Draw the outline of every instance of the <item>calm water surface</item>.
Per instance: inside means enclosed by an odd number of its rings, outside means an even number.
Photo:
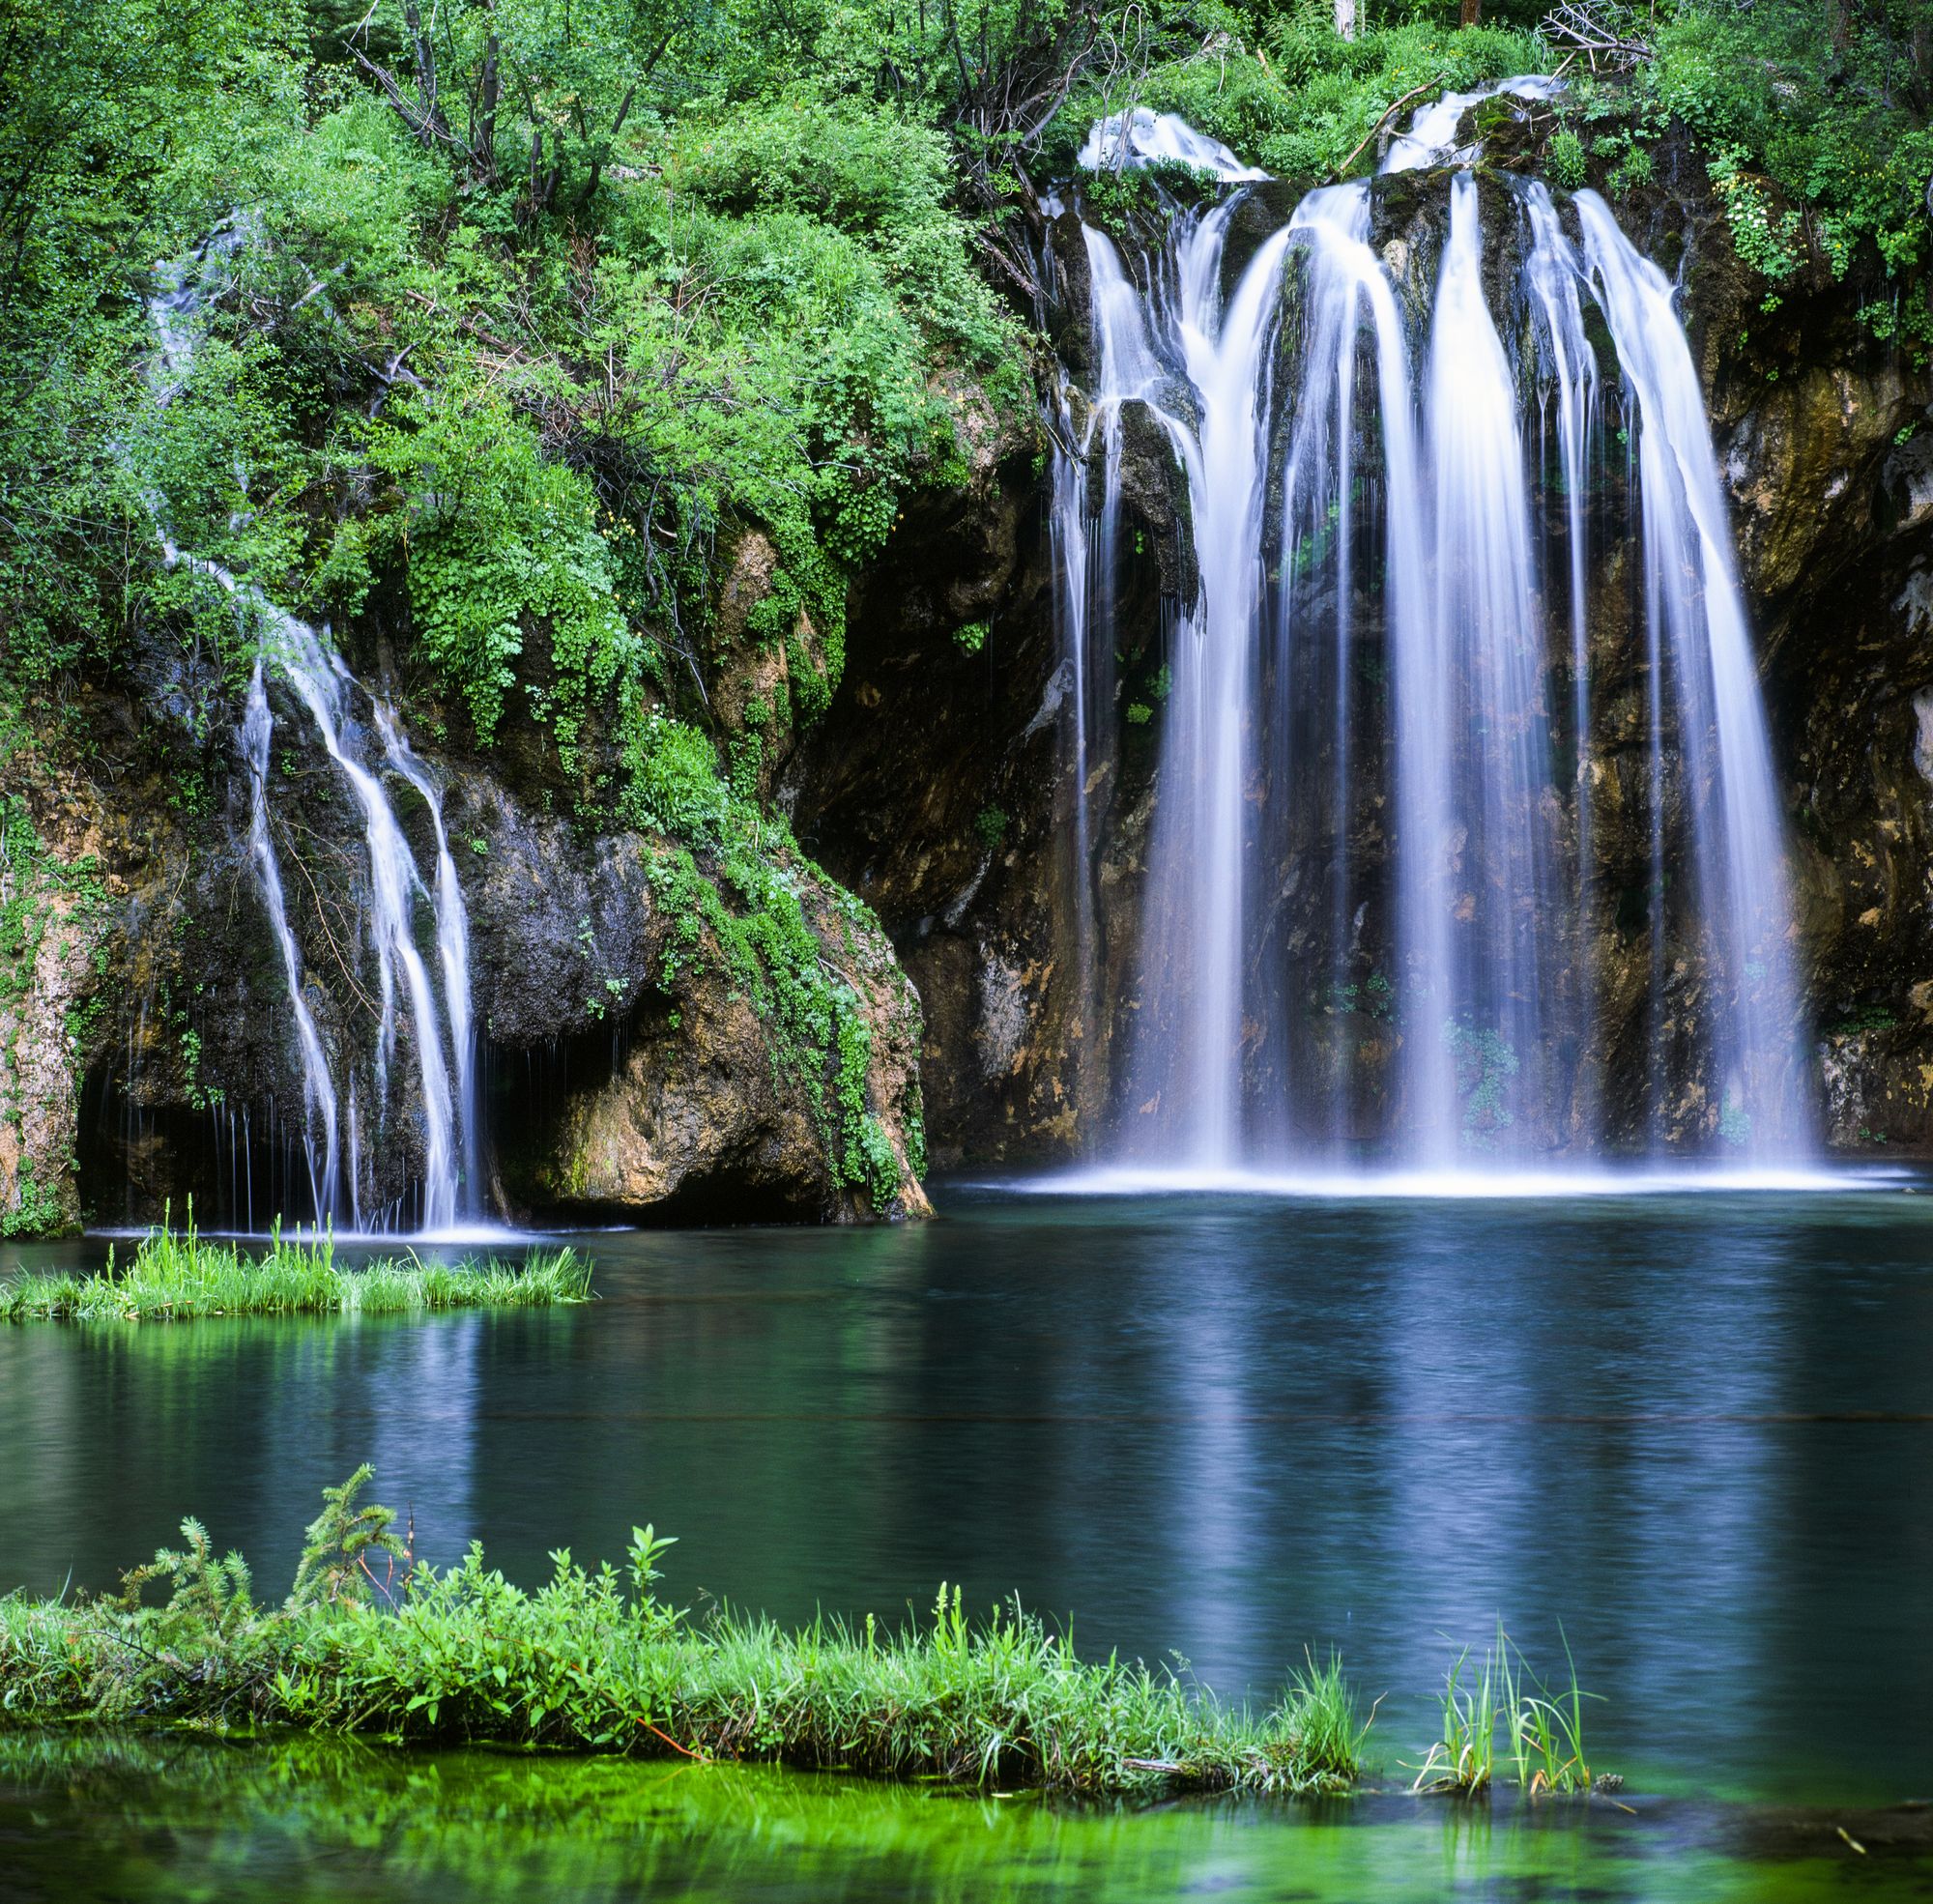
[[[983,1602],[1009,1592],[1070,1621],[1082,1651],[1178,1655],[1219,1690],[1268,1694],[1305,1649],[1338,1649],[1380,1712],[1375,1749],[1392,1783],[1432,1734],[1430,1696],[1455,1650],[1505,1623],[1539,1666],[1562,1667],[1561,1626],[1598,1707],[1593,1755],[1648,1791],[1879,1803],[1933,1792],[1933,1197],[1886,1194],[1452,1202],[1060,1198],[954,1190],[934,1225],[886,1230],[623,1233],[591,1237],[601,1302],[578,1311],[399,1320],[11,1328],[0,1340],[0,1586],[105,1585],[192,1512],[249,1556],[265,1588],[288,1574],[321,1486],[371,1458],[380,1497],[411,1508],[420,1549],[445,1562],[477,1539],[513,1578],[535,1582],[552,1547],[618,1558],[636,1520],[678,1534],[667,1585],[687,1605],[721,1597],[791,1620],[828,1610],[926,1608],[942,1577]]]
[[[1850,1815],[1865,1848],[1851,1851],[1827,1813],[1768,1814],[1645,1799],[1630,1813],[1603,1806],[1465,1805],[1375,1796],[1310,1805],[1195,1802],[1148,1810],[1052,1806],[1024,1798],[888,1787],[768,1769],[535,1758],[478,1752],[403,1753],[330,1741],[245,1746],[181,1739],[0,1735],[0,1894],[26,1904],[337,1904],[360,1899],[465,1904],[529,1899],[601,1904],[646,1898],[703,1904],[1131,1904],[1215,1896],[1238,1904],[1415,1904],[1449,1897],[1487,1904],[1564,1899],[1614,1904],[1892,1904],[1933,1890],[1924,1818]]]

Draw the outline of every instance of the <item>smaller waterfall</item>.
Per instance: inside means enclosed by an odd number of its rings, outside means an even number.
[[[313,1208],[319,1217],[335,1214],[339,1206],[341,1155],[338,1142],[338,1108],[334,1084],[305,994],[299,951],[288,922],[278,857],[271,835],[267,786],[273,727],[259,656],[252,672],[243,729],[243,745],[250,781],[249,844],[273,936],[279,950],[303,1066],[305,1114],[308,1121],[304,1141]],[[356,1176],[353,1165],[349,1174],[352,1226],[360,1229],[360,1211],[355,1207]]]
[[[1243,165],[1229,148],[1200,132],[1177,115],[1140,106],[1127,113],[1111,115],[1094,124],[1077,159],[1082,169],[1096,171],[1161,162],[1181,164],[1229,183],[1266,179],[1266,172]]]
[[[429,973],[415,939],[415,901],[427,893],[390,804],[376,775],[349,751],[344,738],[350,719],[347,691],[352,679],[337,654],[324,650],[312,628],[284,614],[275,613],[268,642],[278,668],[307,708],[325,747],[347,782],[362,813],[369,868],[369,926],[377,962],[381,1005],[378,1050],[379,1096],[387,1096],[388,1075],[396,1048],[398,979],[406,998],[418,1054],[424,1141],[422,1228],[433,1231],[449,1228],[458,1217],[457,1115]],[[460,894],[454,916],[438,905],[438,943],[466,945],[467,934],[459,938]],[[466,949],[460,987],[450,987],[452,1004],[460,988],[467,1039],[468,988]],[[449,862],[439,812],[436,828],[442,861]]]
[[[420,1228],[435,1232],[480,1214],[480,1144],[467,911],[447,841],[439,791],[386,700],[368,695],[381,758],[371,756],[354,712],[354,696],[364,692],[324,636],[215,562],[183,552],[163,526],[158,500],[152,505],[165,562],[207,577],[235,601],[238,619],[260,630],[240,739],[249,777],[249,851],[286,988],[303,1082],[303,1152],[314,1219],[362,1227],[363,1134],[353,1067],[349,1073],[346,1142],[338,1088],[311,1004],[271,826],[269,771],[274,726],[265,675],[270,668],[299,699],[361,815],[367,872],[366,928],[380,1000],[374,1058],[377,1139],[391,1106],[391,1068],[405,1019],[417,1060],[422,1147]],[[157,405],[165,408],[188,377],[225,265],[249,236],[245,219],[232,219],[188,259],[161,272],[162,287],[148,306],[159,353],[151,377]],[[438,853],[434,893],[424,882],[383,782],[385,771],[404,781],[424,799]],[[417,941],[418,909],[430,908],[442,982],[441,999]]]
[[[1677,700],[1677,736],[1691,804],[1697,914],[1716,973],[1731,994],[1714,1027],[1729,1140],[1750,1155],[1776,1159],[1804,1144],[1810,1129],[1795,1066],[1800,1013],[1789,945],[1791,908],[1784,868],[1783,819],[1726,513],[1696,371],[1663,274],[1630,245],[1602,198],[1587,189],[1576,196],[1587,265],[1636,407],[1647,614],[1655,656],[1662,649]],[[1665,868],[1655,866],[1655,889],[1661,891]]]
[[[461,1184],[470,1188],[466,1213],[474,1214],[481,1182],[475,1078],[476,1053],[471,995],[468,914],[447,839],[439,790],[403,734],[392,707],[380,701],[375,704],[375,719],[389,764],[420,794],[431,818],[437,851],[437,880],[434,900],[437,942],[456,1077],[456,1104],[462,1109],[458,1126],[461,1148]]]
[[[1522,75],[1481,87],[1465,93],[1450,93],[1415,113],[1408,130],[1395,136],[1380,169],[1392,172],[1451,165],[1467,165],[1475,159],[1476,147],[1457,145],[1457,133],[1463,115],[1475,104],[1505,95],[1529,101],[1548,100],[1564,90],[1564,82],[1552,75]]]

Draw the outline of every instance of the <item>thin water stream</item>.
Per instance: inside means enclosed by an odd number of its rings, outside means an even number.
[[[248,850],[284,985],[303,1104],[299,1144],[308,1194],[305,1205],[263,1214],[359,1231],[367,1228],[447,1233],[482,1216],[482,1175],[466,909],[444,823],[440,789],[409,742],[394,704],[357,681],[327,634],[275,604],[257,585],[178,546],[158,513],[156,526],[166,562],[199,575],[230,597],[239,628],[257,649],[239,736],[248,778]],[[345,953],[324,925],[351,1001],[334,1000],[303,958],[291,919],[272,792],[274,715],[268,688],[273,678],[303,710],[361,820],[364,860],[357,934]],[[195,254],[166,270],[148,309],[158,347],[150,387],[158,406],[173,400],[191,372],[211,301],[224,293],[233,258],[253,235],[245,219],[222,226]],[[249,1186],[247,1206],[213,1213],[231,1224],[255,1227],[249,1123],[214,1109],[217,1148],[230,1154],[221,1175]],[[436,847],[434,888],[422,877],[387,782],[393,776],[425,804]],[[392,1143],[406,1126],[419,1154],[411,1192],[379,1196],[373,1148]],[[357,968],[365,957],[374,966],[378,1004],[372,1052],[361,1050]],[[419,908],[429,912],[439,969],[434,977],[418,944]],[[404,1025],[410,1034],[414,1078],[398,1087],[392,1073]],[[366,1119],[357,1098],[357,1075],[367,1057],[371,1088]]]

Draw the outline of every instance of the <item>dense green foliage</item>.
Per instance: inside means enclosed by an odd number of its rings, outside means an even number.
[[[686,691],[720,658],[707,647],[720,540],[756,527],[777,556],[748,633],[791,661],[772,721],[812,717],[839,678],[847,581],[880,546],[909,489],[957,472],[964,411],[1024,412],[1029,361],[995,241],[1020,172],[1063,169],[1092,113],[1132,101],[1181,111],[1272,171],[1310,181],[1373,161],[1373,132],[1398,104],[1561,62],[1564,45],[1537,37],[1543,4],[1492,3],[1484,25],[1458,30],[1441,0],[1370,8],[1345,42],[1323,5],[1173,4],[1149,14],[1072,0],[987,0],[906,12],[875,0],[828,0],[781,14],[739,0],[696,9],[657,0],[457,0],[424,27],[412,0],[357,9],[323,0],[9,0],[0,56],[0,305],[9,398],[0,420],[0,617],[15,693],[114,656],[137,627],[159,621],[241,660],[232,599],[193,568],[161,562],[155,524],[301,611],[403,616],[426,678],[487,745],[508,713],[550,724],[587,807],[615,812],[636,780],[651,713],[707,721]],[[1902,282],[1925,264],[1929,32],[1917,0],[1687,0],[1661,14],[1607,0],[1595,16],[1656,52],[1614,79],[1577,70],[1556,168],[1579,180],[1592,154],[1625,152],[1636,183],[1648,145],[1675,118],[1704,141],[1746,260],[1776,283],[1815,250],[1842,273],[1862,254]],[[207,298],[167,361],[153,348],[158,259]],[[1886,320],[1920,332],[1923,297]]]
[[[848,591],[921,486],[963,481],[976,447],[1032,427],[1030,187],[1065,170],[1094,115],[1136,102],[1178,110],[1269,170],[1307,184],[1373,164],[1379,136],[1439,92],[1565,63],[1541,0],[1491,0],[1482,24],[1459,27],[1450,0],[1364,5],[1348,40],[1319,0],[1177,0],[1151,11],[1100,0],[820,0],[779,11],[753,0],[452,0],[427,15],[407,0],[0,0],[0,712],[86,752],[71,688],[179,656],[187,743],[216,761],[254,649],[257,613],[212,563],[293,612],[389,640],[418,731],[458,748],[509,750],[585,827],[624,822],[660,834],[651,883],[678,925],[664,975],[715,959],[771,1026],[775,1073],[807,1085],[839,1178],[880,1204],[899,1188],[882,1105],[867,1101],[868,1026],[847,958],[801,900],[816,875],[764,797],[771,761],[829,702],[844,669]],[[1927,216],[1929,44],[1919,0],[1683,0],[1659,13],[1606,0],[1592,14],[1639,49],[1618,72],[1572,70],[1546,164],[1560,184],[1639,189],[1674,127],[1695,133],[1769,305],[1802,271],[1853,276],[1872,331],[1933,350]],[[1005,817],[988,807],[977,831],[996,851]],[[179,804],[205,813],[204,769]]]
[[[1422,2],[1369,10],[1353,40],[1339,39],[1326,6],[1219,8],[1207,19],[1219,29],[1156,57],[1132,80],[1100,86],[1060,119],[1047,150],[1066,164],[1089,117],[1132,100],[1180,114],[1231,145],[1247,161],[1306,184],[1374,166],[1377,137],[1445,90],[1464,91],[1512,74],[1563,71],[1570,84],[1544,161],[1556,184],[1573,189],[1594,176],[1617,193],[1652,183],[1654,147],[1676,126],[1695,136],[1726,209],[1738,254],[1772,289],[1814,260],[1837,278],[1854,271],[1881,291],[1862,314],[1879,336],[1905,336],[1922,356],[1933,350],[1933,221],[1926,196],[1933,170],[1933,18],[1921,0],[1684,0],[1664,9],[1605,0],[1585,9],[1603,33],[1641,50],[1595,69],[1550,28],[1544,2],[1486,6],[1483,25],[1457,28],[1456,8]]]
[[[949,376],[1013,404],[1025,393],[1014,331],[968,262],[968,228],[949,206],[948,149],[929,119],[852,93],[862,20],[839,22],[849,45],[773,71],[752,9],[741,18],[614,5],[444,8],[410,77],[395,81],[414,12],[343,13],[250,0],[110,4],[25,13],[0,131],[11,403],[1,445],[10,536],[4,577],[9,673],[28,685],[112,651],[142,614],[170,616],[233,648],[226,598],[159,560],[150,511],[185,549],[252,575],[296,610],[355,609],[378,581],[401,590],[424,660],[488,740],[517,681],[568,725],[615,694],[627,720],[672,647],[702,640],[711,539],[734,525],[758,524],[781,554],[765,633],[783,641],[809,615],[821,647],[794,688],[810,713],[836,680],[847,575],[880,544],[905,489],[958,454]],[[184,362],[156,361],[148,310],[161,258],[207,297]]]
[[[447,1573],[413,1561],[387,1510],[357,1505],[367,1467],[326,1494],[287,1601],[264,1608],[240,1555],[218,1556],[200,1523],[183,1522],[184,1545],[130,1572],[118,1599],[0,1601],[0,1707],[14,1724],[79,1716],[236,1724],[250,1720],[423,1741],[498,1741],[632,1753],[765,1758],[871,1773],[1100,1793],[1174,1787],[1281,1791],[1336,1790],[1357,1775],[1367,1726],[1336,1663],[1295,1674],[1281,1705],[1256,1718],[1135,1662],[1083,1663],[1066,1640],[1016,1606],[968,1621],[958,1590],[941,1589],[930,1627],[898,1632],[822,1620],[798,1633],[725,1612],[698,1625],[655,1597],[656,1562],[671,1543],[638,1528],[625,1571],[586,1569],[560,1550],[548,1584],[527,1593],[487,1566],[479,1545]],[[171,1589],[164,1605],[143,1604],[143,1589],[159,1580]]]
[[[532,1307],[582,1303],[590,1298],[591,1264],[568,1248],[534,1254],[522,1263],[466,1261],[452,1265],[409,1256],[348,1268],[336,1262],[332,1238],[284,1239],[278,1229],[261,1255],[202,1237],[190,1223],[184,1232],[158,1227],[141,1240],[127,1267],[118,1267],[111,1245],[105,1269],[93,1275],[23,1273],[0,1286],[0,1317],[9,1320],[181,1320],[217,1315],[314,1313],[389,1313],[483,1307]]]

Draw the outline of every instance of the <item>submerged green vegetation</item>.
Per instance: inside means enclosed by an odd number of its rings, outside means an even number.
[[[218,1556],[200,1523],[183,1522],[184,1545],[128,1572],[119,1598],[0,1601],[0,1708],[11,1722],[160,1720],[205,1726],[281,1725],[428,1743],[488,1742],[607,1752],[765,1759],[876,1774],[1090,1794],[1183,1789],[1298,1793],[1342,1789],[1359,1774],[1368,1725],[1336,1660],[1294,1674],[1279,1705],[1260,1715],[1224,1705],[1173,1674],[1130,1661],[1082,1661],[1069,1639],[1015,1605],[971,1621],[958,1590],[941,1589],[929,1626],[897,1632],[822,1618],[795,1632],[726,1609],[700,1623],[656,1598],[657,1561],[672,1543],[639,1528],[624,1570],[588,1570],[559,1550],[551,1581],[527,1593],[487,1566],[479,1544],[445,1573],[417,1561],[395,1531],[393,1511],[359,1503],[368,1467],[326,1492],[287,1600],[262,1606],[240,1555]],[[155,1582],[169,1589],[165,1604],[143,1603]]]
[[[298,1735],[247,1743],[128,1729],[57,1727],[0,1731],[0,1820],[14,1879],[32,1894],[92,1904],[130,1898],[287,1904],[376,1897],[612,1900],[643,1896],[719,1901],[786,1896],[873,1904],[1140,1904],[1210,1893],[1229,1904],[1439,1904],[1443,1898],[1662,1898],[1682,1904],[1804,1904],[1922,1895],[1928,1871],[1923,1815],[1679,1804],[1628,1815],[1603,1808],[1397,1803],[1271,1809],[1230,1802],[1069,1805],[1018,1795],[719,1764],[695,1776],[689,1764],[482,1750],[397,1752],[353,1739]]]
[[[260,1255],[236,1243],[209,1241],[190,1223],[185,1231],[157,1227],[140,1241],[126,1268],[119,1267],[111,1245],[105,1268],[92,1275],[23,1273],[0,1287],[0,1318],[7,1320],[175,1320],[248,1314],[377,1314],[475,1308],[520,1308],[583,1303],[591,1298],[591,1264],[569,1247],[534,1253],[521,1262],[467,1260],[454,1264],[424,1260],[414,1253],[351,1268],[337,1262],[332,1236],[284,1238],[278,1227]]]

